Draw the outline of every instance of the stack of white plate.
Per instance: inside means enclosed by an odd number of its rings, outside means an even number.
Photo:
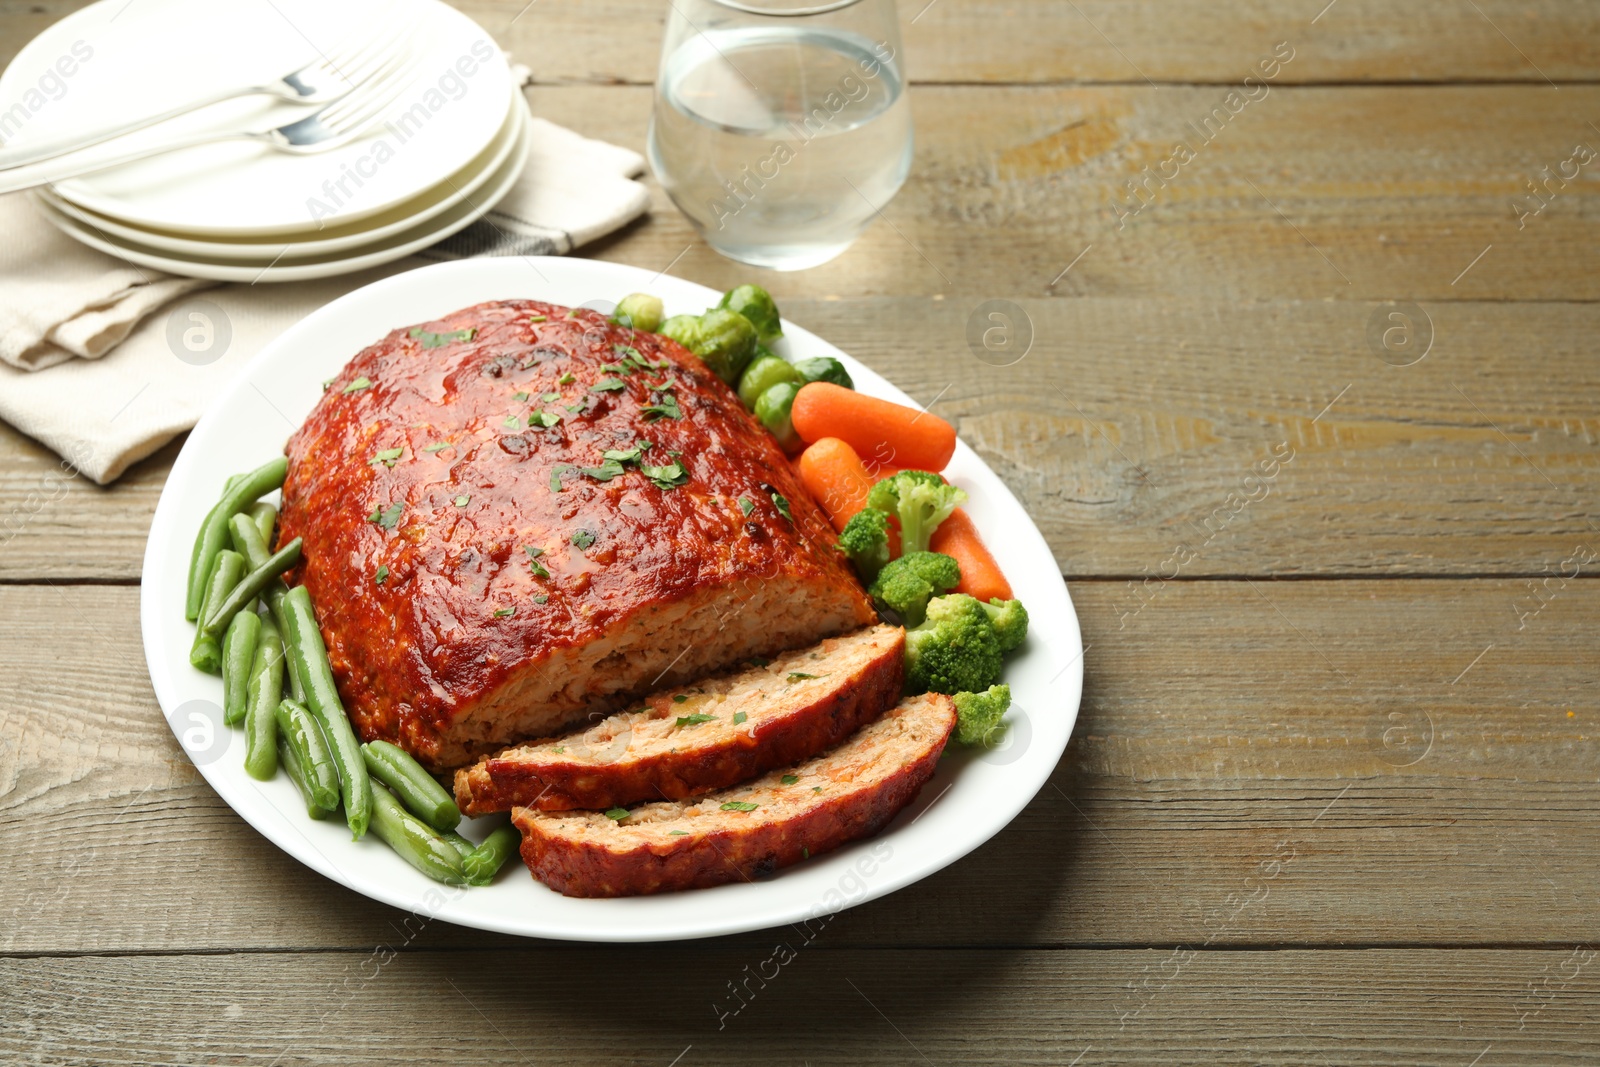
[[[63,19],[29,44],[0,77],[0,102],[19,102],[0,114],[0,136],[17,149],[172,107],[212,89],[273,81],[364,33],[384,32],[372,19],[409,26],[413,79],[369,134],[340,148],[305,156],[280,153],[257,143],[232,141],[187,148],[65,181],[30,193],[51,223],[81,242],[133,263],[177,274],[229,281],[290,281],[347,273],[398,259],[452,235],[486,213],[516,183],[527,155],[529,112],[500,49],[476,23],[437,0],[387,0],[381,5],[329,5],[319,0],[278,0],[264,4],[218,4],[213,0],[165,0],[128,9],[127,0],[101,0]],[[222,104],[166,125],[166,129],[275,124],[312,114],[312,110],[258,96]]]

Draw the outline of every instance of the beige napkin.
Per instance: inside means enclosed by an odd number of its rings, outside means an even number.
[[[528,162],[516,186],[485,218],[419,255],[355,275],[289,284],[228,285],[177,277],[135,266],[82,246],[47,223],[21,193],[0,197],[0,323],[0,417],[53,449],[84,475],[104,484],[191,426],[242,364],[291,324],[340,295],[370,282],[436,260],[481,255],[561,254],[621,227],[648,208],[648,190],[634,179],[645,165],[638,153],[584,137],[542,119],[532,119]]]

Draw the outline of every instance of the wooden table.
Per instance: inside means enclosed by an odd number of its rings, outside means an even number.
[[[759,276],[793,319],[864,359],[948,419],[1020,495],[1054,548],[1089,643],[1085,697],[1073,743],[1052,779],[1009,829],[964,861],[894,896],[842,913],[807,945],[786,929],[705,942],[625,948],[533,942],[419,921],[315,876],[257,836],[214,796],[174,742],[148,685],[137,624],[139,558],[175,443],[106,490],[63,478],[47,450],[0,426],[0,805],[4,805],[0,1060],[57,1063],[972,1063],[1579,1064],[1600,1061],[1600,800],[1595,643],[1600,634],[1596,519],[1600,160],[1572,169],[1575,148],[1600,149],[1600,5],[1544,0],[1379,1],[911,0],[901,9],[919,140],[913,177],[876,226],[840,260],[803,274],[764,276],[710,253],[658,190],[651,217],[584,252],[722,286]],[[463,6],[536,74],[534,111],[589,135],[642,147],[664,5],[636,0],[473,0]],[[976,308],[998,298],[1026,311],[1032,347],[1019,362],[977,358],[965,338]],[[0,7],[0,50],[7,57],[74,0]]]

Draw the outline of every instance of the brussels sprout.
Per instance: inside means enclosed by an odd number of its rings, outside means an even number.
[[[853,389],[853,381],[848,372],[840,361],[832,357],[820,356],[799,361],[793,365],[795,370],[805,382],[823,381]]]
[[[767,354],[757,356],[745,370],[739,381],[738,393],[745,406],[753,410],[759,397],[772,386],[781,382],[787,382],[798,385],[805,383],[792,365],[775,355]]]
[[[767,428],[785,451],[791,453],[799,450],[803,443],[794,429],[791,419],[791,409],[795,398],[799,391],[799,385],[792,382],[779,382],[765,390],[756,401],[754,412],[759,421]]]
[[[704,361],[726,383],[734,385],[754,354],[758,341],[756,329],[747,318],[735,311],[720,308],[707,311],[699,320],[699,336],[696,342],[686,346]]]
[[[613,317],[620,324],[648,332],[656,332],[663,323],[664,307],[661,298],[645,293],[631,293],[617,304]]]
[[[761,340],[767,342],[782,336],[780,315],[773,298],[766,290],[758,286],[746,284],[737,287],[724,294],[718,307],[732,310],[744,315],[756,328]]]
[[[657,332],[674,340],[693,352],[702,339],[701,318],[697,315],[680,314],[667,319],[660,327]]]

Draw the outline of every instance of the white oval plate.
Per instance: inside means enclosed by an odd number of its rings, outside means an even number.
[[[234,260],[264,266],[271,262],[289,262],[371,247],[384,239],[412,230],[473,195],[483,184],[491,179],[517,144],[526,123],[526,111],[520,90],[513,90],[501,131],[490,145],[466,167],[421,196],[383,214],[352,224],[328,227],[288,241],[285,236],[193,238],[132,226],[119,220],[90,211],[58,196],[48,186],[32,192],[56,211],[90,227],[109,240],[119,240],[150,251],[200,260]]]
[[[219,4],[211,0],[170,0],[157,4],[99,0],[50,26],[25,46],[0,77],[0,110],[22,105],[27,116],[7,142],[16,148],[174,106],[206,89],[272,81],[339,46],[351,33],[372,35],[373,17],[416,23],[414,68],[417,76],[390,109],[390,124],[355,142],[326,152],[298,157],[242,140],[206,145],[160,155],[56,184],[57,194],[88,209],[141,226],[211,236],[309,232],[319,223],[340,225],[382,213],[428,190],[468,164],[491,142],[504,120],[503,102],[514,86],[508,63],[485,30],[439,0],[395,0],[340,4],[303,0]],[[311,112],[261,96],[234,101],[126,137],[129,143],[166,136],[168,131],[209,128],[270,117],[271,122],[290,121]],[[401,131],[395,128],[396,115],[421,107]],[[42,78],[51,95],[38,97]]]
[[[36,207],[51,224],[82,243],[130,262],[179,275],[224,281],[249,283],[298,281],[351,273],[394,261],[428,247],[461,230],[484,215],[513,187],[527,161],[527,120],[526,105],[519,105],[524,119],[511,152],[477,198],[465,198],[446,213],[388,239],[347,252],[309,258],[290,263],[273,260],[262,265],[179,256],[112,237],[100,229],[60,212],[41,196],[29,193]]]
[[[228,477],[281,454],[287,437],[321,397],[321,385],[359,351],[394,329],[490,299],[533,298],[569,305],[613,301],[636,289],[659,294],[670,313],[699,312],[720,299],[711,288],[633,267],[579,259],[534,257],[475,259],[429,266],[373,283],[331,303],[292,327],[249,362],[191,433],[166,482],[153,521],[142,572],[140,621],[155,693],[177,736],[217,793],[257,830],[302,863],[351,889],[389,905],[471,927],[545,938],[616,942],[668,940],[730,934],[816,918],[890,893],[944,868],[1000,832],[1043,786],[1065,749],[1077,714],[1082,684],[1082,644],[1077,618],[1052,553],[1017,499],[964,442],[945,473],[971,495],[967,507],[1031,614],[1030,637],[1005,668],[1015,697],[1005,743],[982,754],[951,750],[913,804],[879,834],[756,881],[645,897],[582,900],[558,895],[513,863],[488,887],[456,889],[431,882],[371,836],[353,843],[342,819],[310,821],[295,787],[283,776],[261,784],[244,773],[242,732],[218,726],[221,683],[187,662],[194,628],[184,620],[185,576],[194,534]],[[913,402],[879,375],[788,320],[781,346],[791,359],[830,354],[846,363],[860,391],[904,403]],[[465,821],[463,832],[478,840],[494,820]]]

